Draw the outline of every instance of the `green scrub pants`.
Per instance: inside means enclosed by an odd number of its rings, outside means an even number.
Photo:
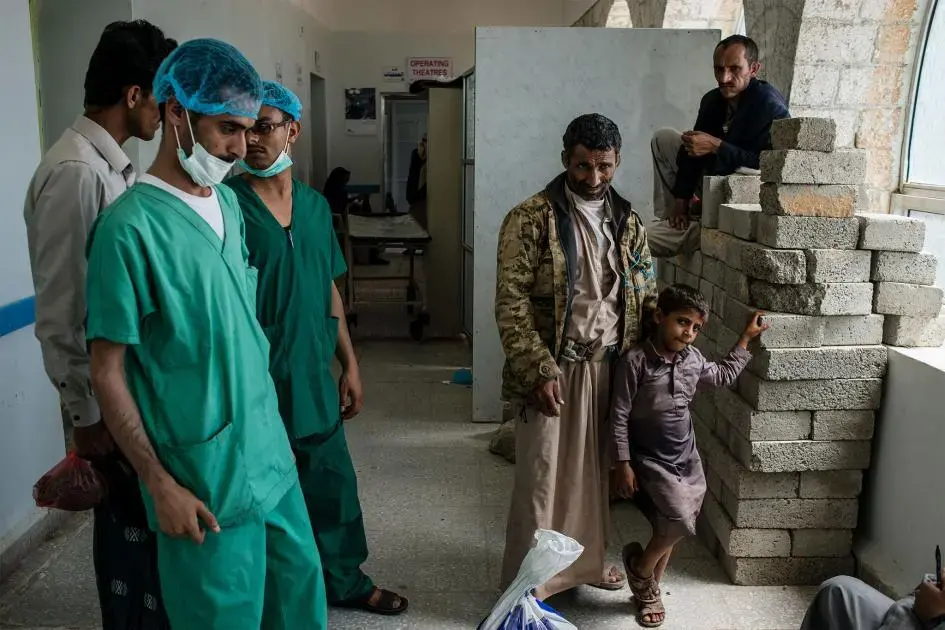
[[[188,539],[171,538],[162,534],[158,535],[158,569],[165,604],[173,630],[325,630],[327,626],[327,607],[321,565],[314,542],[300,486],[296,483],[272,511],[246,523],[223,529],[218,535],[208,532],[201,546]]]
[[[360,568],[369,556],[358,493],[356,476],[346,440],[343,423],[339,423],[327,434],[319,434],[292,440],[302,489],[322,564],[328,600],[332,605],[365,597],[373,591],[374,583]]]

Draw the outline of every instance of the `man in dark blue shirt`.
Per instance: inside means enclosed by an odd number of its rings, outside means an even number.
[[[758,174],[760,152],[770,148],[770,132],[772,121],[790,116],[784,96],[772,85],[755,77],[760,69],[758,47],[754,41],[742,35],[733,35],[721,41],[714,51],[714,72],[719,87],[706,94],[702,99],[694,129],[681,133],[673,129],[659,129],[651,141],[654,164],[654,210],[659,221],[647,228],[649,243],[653,257],[669,257],[680,253],[689,254],[699,249],[700,238],[698,216],[700,208],[692,199],[701,195],[702,177],[706,175]]]

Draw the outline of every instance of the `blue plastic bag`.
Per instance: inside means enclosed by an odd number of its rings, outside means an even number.
[[[538,530],[535,535],[535,545],[527,554],[514,581],[500,598],[489,616],[479,625],[479,630],[577,630],[575,626],[566,620],[556,611],[534,597],[531,592],[571,565],[583,552],[583,547],[573,539],[552,530]]]

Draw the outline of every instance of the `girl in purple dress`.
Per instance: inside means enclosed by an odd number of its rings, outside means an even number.
[[[709,307],[700,291],[684,285],[673,285],[660,293],[647,336],[619,360],[613,386],[611,417],[617,462],[617,495],[628,498],[633,496],[653,527],[653,534],[645,549],[637,542],[625,547],[623,554],[629,582],[639,609],[638,622],[645,627],[661,626],[665,617],[659,590],[659,583],[675,545],[686,536],[694,535],[696,521],[707,488],[701,459],[697,449],[689,407],[698,386],[731,386],[752,357],[747,349],[749,342],[768,327],[762,323],[760,311],[753,313],[737,344],[721,362],[710,362],[692,345],[706,323]]]

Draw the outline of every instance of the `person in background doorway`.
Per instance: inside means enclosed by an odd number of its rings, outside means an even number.
[[[427,171],[426,167],[427,155],[427,137],[424,133],[417,148],[412,151],[406,188],[406,198],[410,206],[410,213],[426,231],[427,227]]]
[[[801,630],[945,630],[945,592],[941,585],[945,580],[945,569],[937,578],[939,582],[923,581],[912,594],[898,601],[894,601],[856,578],[848,576],[840,576],[827,580],[821,585],[802,622]]]
[[[147,174],[98,218],[89,237],[87,338],[91,344],[92,380],[111,434],[141,477],[149,523],[157,533],[159,573],[166,608],[173,630],[325,630],[327,621],[322,571],[289,442],[280,417],[275,389],[269,374],[269,344],[255,317],[257,271],[248,265],[242,216],[233,191],[220,184],[246,150],[246,131],[255,124],[262,97],[262,79],[237,49],[217,40],[199,39],[184,43],[165,59],[154,79],[154,93],[165,114],[159,153]]]
[[[110,492],[104,502],[94,510],[93,561],[104,630],[144,630],[169,628],[157,576],[156,547],[153,535],[149,533],[137,479],[126,459],[115,448],[90,386],[90,362],[85,345],[85,246],[91,225],[100,212],[132,184],[136,175],[130,161],[120,147],[130,138],[152,141],[160,125],[160,115],[151,85],[159,64],[177,45],[158,28],[142,20],[131,22],[115,22],[106,27],[92,55],[85,78],[85,110],[44,156],[29,186],[25,206],[25,217],[36,303],[36,334],[40,342],[46,372],[60,394],[75,453],[91,462],[106,481]]]
[[[647,228],[651,250],[655,257],[669,257],[679,254],[690,254],[700,248],[699,204],[693,199],[701,195],[702,176],[736,173],[757,174],[761,151],[771,148],[770,131],[773,120],[790,117],[785,97],[772,85],[755,77],[761,68],[758,47],[754,41],[742,35],[733,35],[718,43],[713,58],[715,76],[719,87],[703,96],[693,130],[681,133],[673,129],[659,129],[651,140],[654,176],[654,211],[659,220]]]
[[[323,188],[323,195],[327,200],[333,214],[344,215],[352,202],[347,188],[351,177],[351,171],[341,167],[337,167],[329,173]],[[368,248],[368,255],[367,264],[374,265],[387,265],[391,262],[382,258],[380,248]],[[369,195],[364,195],[355,203],[362,209],[353,211],[352,214],[371,214],[369,199]],[[363,264],[362,258],[358,264]],[[352,260],[347,262],[354,264]]]
[[[266,81],[259,118],[247,134],[247,156],[240,166],[247,172],[226,182],[236,194],[244,216],[250,265],[259,270],[256,313],[270,344],[270,371],[278,394],[280,412],[292,443],[302,488],[322,563],[328,600],[333,605],[383,614],[399,614],[407,609],[407,599],[377,587],[361,569],[368,553],[355,472],[346,440],[344,422],[355,417],[362,407],[363,393],[358,364],[346,323],[343,301],[334,280],[346,273],[346,265],[332,229],[330,208],[324,197],[292,176],[291,150],[300,133],[302,105],[298,97],[282,85]],[[335,382],[331,367],[336,356],[342,369],[340,381]]]
[[[642,222],[626,200],[610,187],[620,162],[621,136],[615,123],[600,114],[588,114],[571,121],[564,135],[561,158],[565,171],[539,193],[509,211],[499,231],[495,309],[497,324],[506,359],[503,374],[503,398],[515,405],[516,427],[515,477],[502,572],[503,589],[512,582],[539,528],[556,530],[577,540],[586,550],[572,566],[535,591],[539,600],[584,583],[612,591],[625,587],[627,577],[615,567],[604,566],[609,524],[610,431],[608,418],[612,362],[638,340],[644,297],[655,292],[654,273]]]

